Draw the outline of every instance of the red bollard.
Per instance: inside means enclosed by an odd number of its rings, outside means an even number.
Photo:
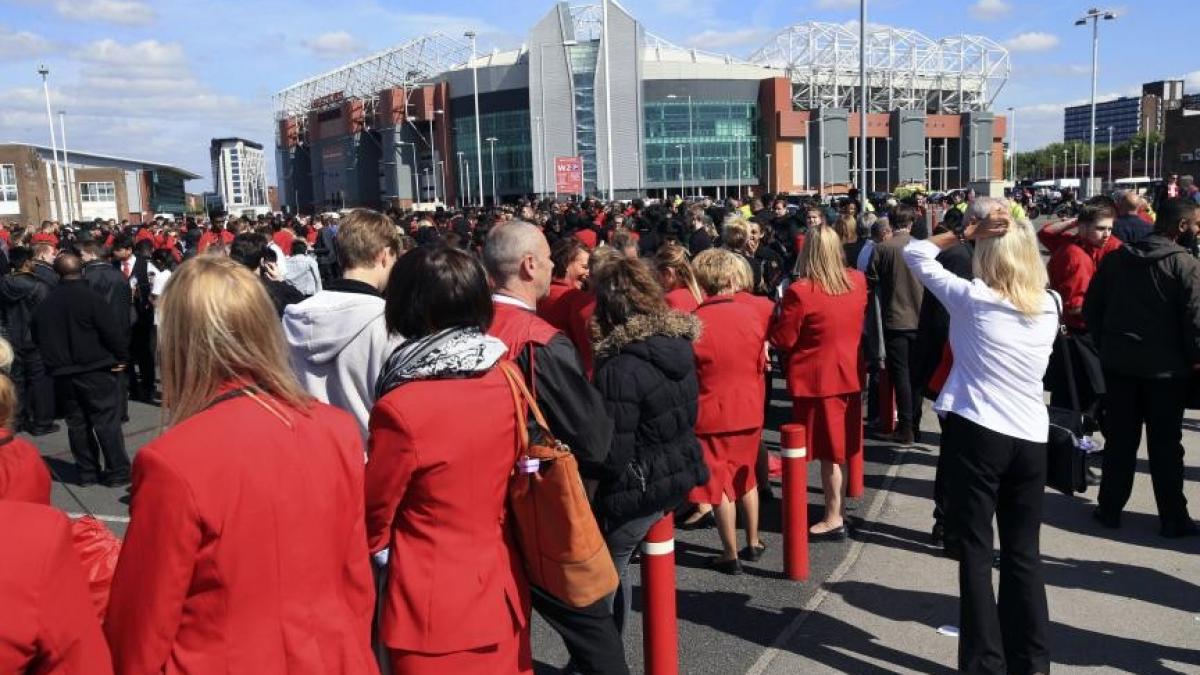
[[[673,514],[668,513],[652,526],[644,539],[642,561],[643,613],[643,643],[646,675],[678,675],[678,635],[675,566],[675,547],[673,533]]]
[[[791,580],[806,581],[809,575],[808,536],[808,496],[807,445],[806,428],[800,424],[790,423],[781,426],[781,453],[783,460],[783,528],[785,574]]]
[[[882,433],[889,434],[895,431],[896,421],[895,392],[890,379],[889,371],[885,368],[880,371],[878,379],[878,418],[879,428]]]

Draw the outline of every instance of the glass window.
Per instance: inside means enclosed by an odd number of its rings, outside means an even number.
[[[644,107],[645,125],[645,180],[650,186],[678,186],[682,183],[712,185],[737,181],[743,183],[755,181],[761,168],[757,122],[757,103],[753,101],[689,101],[684,97],[647,103]]]
[[[13,202],[17,201],[17,189],[15,165],[11,164],[2,164],[0,167],[0,202]]]
[[[86,202],[112,202],[116,201],[115,188],[114,182],[84,182],[79,184],[80,190],[81,201]]]

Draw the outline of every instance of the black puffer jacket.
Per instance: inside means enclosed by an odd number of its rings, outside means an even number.
[[[1123,246],[1103,259],[1087,291],[1083,316],[1099,349],[1104,369],[1128,376],[1157,379],[1189,377],[1194,364],[1200,363],[1200,264],[1187,250],[1159,234],[1151,234],[1134,244]]]
[[[699,394],[692,343],[699,335],[700,323],[692,316],[671,312],[658,315],[640,315],[602,339],[594,335],[595,370],[594,381],[614,422],[613,442],[605,464],[617,478],[600,483],[594,500],[599,518],[619,522],[671,509],[683,500],[691,488],[708,481],[708,473],[694,432]]]

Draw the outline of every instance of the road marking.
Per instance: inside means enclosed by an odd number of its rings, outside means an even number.
[[[130,523],[130,516],[122,516],[99,514],[90,514],[75,512],[67,512],[66,515],[73,519],[91,515],[100,521],[116,523]]]

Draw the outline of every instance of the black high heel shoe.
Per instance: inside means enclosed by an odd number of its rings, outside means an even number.
[[[714,511],[709,511],[694,521],[688,522],[687,518],[676,523],[676,529],[684,531],[690,531],[711,528],[715,526],[715,518]],[[688,518],[695,514],[689,514]]]
[[[847,539],[848,535],[847,526],[844,524],[840,526],[822,533],[815,533],[809,532],[809,542],[838,541],[843,541]]]

